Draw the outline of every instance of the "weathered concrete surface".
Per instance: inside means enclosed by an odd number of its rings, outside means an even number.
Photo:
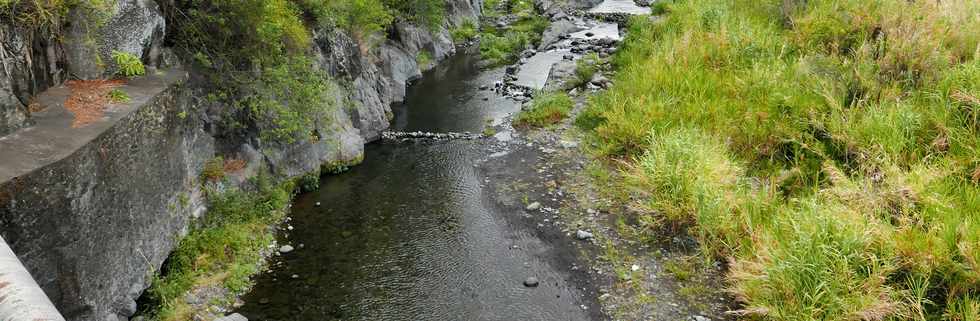
[[[186,78],[186,72],[179,70],[167,70],[145,77],[135,78],[117,89],[127,93],[131,99],[128,103],[108,104],[103,119],[78,128],[73,128],[72,123],[76,116],[64,108],[64,101],[70,94],[70,89],[64,86],[52,88],[37,97],[38,103],[45,109],[32,115],[33,126],[0,138],[0,177],[0,184],[13,178],[25,174],[66,157],[88,143],[129,114],[149,102],[159,93],[174,83]]]
[[[135,102],[126,111],[119,111],[101,126],[42,135],[38,127],[3,142],[3,156],[20,151],[17,141],[30,141],[50,147],[75,148],[61,151],[41,149],[32,154],[12,156],[18,159],[18,168],[4,172],[18,174],[0,184],[0,224],[3,235],[47,294],[68,320],[116,320],[117,316],[127,317],[133,313],[134,300],[149,283],[150,272],[158,269],[192,216],[204,211],[196,178],[205,161],[214,155],[214,139],[203,131],[203,118],[196,114],[180,86],[164,86],[159,79],[157,84],[147,84],[130,93]],[[20,161],[32,155],[37,156],[38,168],[25,174]],[[57,116],[58,108],[52,105],[50,119],[42,124],[67,125],[66,118]]]
[[[643,7],[639,6],[632,0],[605,0],[596,6],[588,10],[589,13],[598,14],[620,14],[639,15],[650,14],[652,10],[648,7]]]
[[[517,80],[513,83],[536,90],[544,88],[553,65],[563,59],[563,55],[567,54],[568,50],[558,50],[554,51],[539,53],[528,59],[526,64],[523,65],[517,74]]]
[[[64,319],[51,302],[5,241],[0,236],[0,285],[0,297],[4,298],[0,303],[0,320],[18,321],[22,320],[47,321],[64,321]]]

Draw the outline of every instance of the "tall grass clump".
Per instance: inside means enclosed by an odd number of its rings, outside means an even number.
[[[522,127],[543,127],[555,124],[567,117],[572,108],[574,103],[568,95],[563,92],[557,92],[555,93],[544,93],[537,95],[527,107],[518,114],[514,121],[515,126]]]
[[[980,4],[972,1],[829,0],[793,1],[708,0],[663,2],[664,18],[654,21],[641,16],[630,21],[627,39],[613,59],[617,85],[593,98],[575,123],[592,132],[596,156],[626,161],[626,178],[619,186],[640,196],[634,204],[650,235],[667,231],[691,234],[699,239],[706,256],[729,260],[729,287],[741,303],[740,315],[749,320],[971,320],[977,318],[980,271],[980,120],[980,41]]]

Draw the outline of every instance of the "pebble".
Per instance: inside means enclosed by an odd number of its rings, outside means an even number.
[[[315,202],[315,206],[317,207],[321,206],[321,202]]]
[[[576,233],[576,238],[580,240],[587,240],[592,238],[595,236],[591,233],[586,231],[581,230],[577,230]]]
[[[292,274],[291,277],[293,279],[298,279],[299,277],[300,276],[296,274]]]
[[[293,251],[294,249],[294,247],[290,245],[284,245],[279,248],[279,252],[282,253],[288,253]]]
[[[537,287],[539,284],[539,282],[537,278],[533,277],[529,277],[522,283],[527,287]]]
[[[534,211],[540,209],[541,205],[539,202],[531,202],[526,208],[526,210],[530,211]]]

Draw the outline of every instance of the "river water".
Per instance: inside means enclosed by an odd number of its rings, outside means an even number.
[[[520,211],[501,206],[491,197],[478,164],[486,155],[487,144],[502,144],[488,139],[413,143],[375,143],[367,146],[363,163],[342,174],[322,177],[320,190],[297,196],[291,211],[293,230],[280,236],[280,242],[293,245],[297,250],[273,258],[271,270],[256,277],[257,285],[243,297],[245,304],[237,311],[252,320],[592,320],[599,317],[594,300],[569,276],[568,257],[557,260],[554,247],[516,219]],[[421,80],[409,88],[405,105],[394,107],[393,131],[480,132],[488,122],[498,122],[520,108],[513,102],[480,88],[502,78],[502,70],[479,71],[477,55],[460,52],[426,73]],[[530,289],[522,284],[527,277],[538,277],[541,285]]]

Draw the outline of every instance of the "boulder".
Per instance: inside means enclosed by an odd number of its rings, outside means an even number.
[[[165,33],[166,23],[157,3],[152,0],[117,0],[105,23],[97,23],[99,19],[86,9],[78,8],[72,10],[69,18],[71,22],[66,38],[64,49],[67,56],[69,72],[74,76],[84,79],[93,79],[115,74],[118,69],[111,54],[117,51],[131,54],[141,58],[148,65],[155,66],[158,61],[160,48]]]

